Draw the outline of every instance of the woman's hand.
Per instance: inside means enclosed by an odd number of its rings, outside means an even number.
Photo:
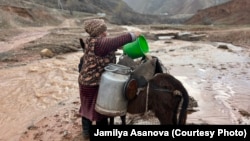
[[[138,31],[134,32],[134,33],[136,37],[136,38],[140,36],[142,34]]]

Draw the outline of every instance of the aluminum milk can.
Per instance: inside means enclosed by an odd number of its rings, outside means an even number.
[[[109,116],[121,116],[126,114],[128,101],[124,94],[123,95],[125,83],[129,80],[131,71],[132,71],[130,67],[125,66],[117,64],[112,64],[112,63],[105,67],[105,72],[102,74],[100,83],[99,90],[95,107],[95,110],[99,113]]]

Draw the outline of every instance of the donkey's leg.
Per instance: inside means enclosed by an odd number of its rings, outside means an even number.
[[[110,121],[109,122],[110,125],[114,125],[114,117],[109,117]]]
[[[124,116],[120,116],[122,123],[122,125],[126,125],[126,115],[122,115]]]
[[[173,114],[171,110],[171,109],[166,110],[161,108],[163,111],[154,111],[155,115],[158,119],[160,123],[160,125],[173,125],[174,124],[173,121]]]

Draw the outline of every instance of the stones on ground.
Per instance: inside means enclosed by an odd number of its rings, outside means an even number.
[[[54,57],[54,53],[49,49],[46,48],[46,49],[41,50],[40,54],[42,58],[47,57],[47,58],[51,58]]]

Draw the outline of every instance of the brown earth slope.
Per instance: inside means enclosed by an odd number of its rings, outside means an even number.
[[[250,11],[250,1],[248,0],[232,0],[230,2],[213,7],[208,8],[203,10],[198,11],[198,13],[192,17],[187,21],[186,20],[186,24],[215,24],[234,25],[240,25],[249,24],[250,22],[250,15],[249,17]]]

